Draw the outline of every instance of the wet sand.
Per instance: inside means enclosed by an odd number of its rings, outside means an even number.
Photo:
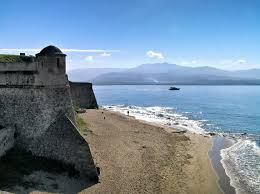
[[[195,193],[222,193],[217,183],[218,179],[214,171],[208,156],[208,152],[212,146],[212,142],[211,138],[193,134],[181,134],[172,129],[139,121],[131,117],[125,116],[118,113],[102,110],[86,110],[88,112],[80,115],[86,122],[90,131],[83,134],[90,146],[95,161],[101,172],[100,179],[100,183],[92,186],[79,193]]]
[[[211,150],[209,151],[209,155],[212,162],[213,167],[215,170],[219,178],[218,182],[220,186],[220,188],[225,192],[223,193],[231,194],[235,194],[235,188],[230,185],[230,179],[227,175],[223,166],[221,163],[221,156],[220,154],[221,150],[229,147],[235,143],[226,138],[218,136],[217,136],[213,138],[213,146]]]

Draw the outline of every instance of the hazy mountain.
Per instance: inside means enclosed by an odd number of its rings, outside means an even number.
[[[67,72],[70,81],[84,82],[88,82],[92,81],[92,80],[100,75],[112,72],[120,72],[125,70],[126,69],[114,68],[88,68],[86,69],[78,69],[72,70]]]
[[[189,67],[181,66],[174,64],[162,63],[157,64],[144,64],[134,68],[128,69],[92,69],[80,70],[76,76],[74,72],[69,72],[70,76],[78,79],[78,81],[90,81],[96,84],[260,84],[260,69],[256,69],[235,71],[227,71],[211,67],[204,66],[202,67]],[[86,79],[89,74],[91,78]],[[79,78],[84,78],[84,80]]]
[[[260,79],[260,69],[252,69],[248,70],[241,70],[233,72],[234,74],[234,76],[242,78],[249,78],[256,79]]]

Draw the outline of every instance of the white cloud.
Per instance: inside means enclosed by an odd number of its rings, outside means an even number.
[[[164,57],[162,53],[152,51],[152,50],[148,51],[147,51],[146,55],[151,58],[164,59]]]
[[[193,60],[192,59],[191,64],[197,64],[199,62],[197,60]]]
[[[1,49],[0,50],[1,52],[8,53],[13,53],[22,52],[26,52],[35,53],[40,52],[41,49],[9,49],[3,48]]]
[[[83,49],[60,49],[64,52],[76,52],[91,53],[109,53],[116,52],[120,52],[120,50],[104,50],[90,49],[87,50]]]
[[[233,62],[233,60],[227,59],[223,59],[225,60],[221,60],[220,63],[220,64],[224,65],[228,64],[232,64]]]
[[[107,54],[115,52],[120,52],[120,50],[107,50],[91,49],[68,49],[64,48],[60,50],[62,50],[62,52],[69,52],[86,53],[107,53]],[[9,53],[21,52],[25,52],[36,53],[41,51],[43,49],[38,49],[32,48],[34,49],[29,49],[23,48],[25,49],[11,48],[12,49],[6,48],[0,48],[1,53],[2,52]]]
[[[86,56],[85,59],[87,62],[92,62],[94,59],[94,57],[92,56]]]
[[[182,61],[181,64],[182,65],[186,65],[190,64],[190,63],[186,61]]]
[[[238,65],[238,64],[242,65],[243,64],[247,64],[248,63],[247,60],[243,59],[231,60],[233,59],[227,59],[220,61],[220,64],[225,65]]]
[[[247,61],[243,59],[239,59],[235,61],[234,64],[247,64]]]
[[[194,65],[199,63],[198,62],[197,60],[192,60],[190,61],[181,61],[181,65],[192,65],[190,64]]]
[[[111,56],[111,53],[109,53],[103,52],[105,53],[101,53],[100,56],[104,57],[108,57]]]

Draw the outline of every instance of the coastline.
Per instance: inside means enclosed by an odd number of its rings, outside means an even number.
[[[208,153],[211,149],[213,144],[212,138],[201,135],[189,133],[180,133],[172,128],[165,126],[138,120],[119,113],[100,109],[102,110],[89,110],[85,113],[80,115],[85,121],[91,131],[86,134],[83,134],[89,143],[95,161],[101,170],[100,183],[81,192],[84,193],[100,193],[104,192],[137,193],[157,192],[166,193],[174,191],[177,193],[223,193],[218,184],[218,177],[211,163]]]
[[[212,138],[212,142],[213,144],[212,148],[209,152],[208,154],[211,161],[213,167],[218,177],[218,183],[222,191],[224,191],[224,193],[232,194],[236,194],[236,190],[235,189],[231,184],[231,180],[229,176],[227,175],[226,170],[222,162],[223,158],[221,156],[221,150],[226,149],[230,147],[236,143],[227,138],[219,136],[216,136]]]

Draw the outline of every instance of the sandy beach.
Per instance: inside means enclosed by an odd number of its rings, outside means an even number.
[[[7,165],[9,174],[5,173],[6,185],[1,189],[14,193],[66,193],[70,194],[79,193],[173,193],[212,194],[223,193],[217,183],[218,179],[212,166],[209,158],[208,153],[212,146],[212,141],[211,137],[205,137],[201,135],[185,133],[179,133],[172,128],[142,121],[137,120],[130,116],[126,116],[115,112],[99,109],[101,110],[89,110],[85,113],[77,115],[81,123],[77,123],[82,135],[89,144],[96,166],[100,168],[100,182],[96,184],[91,184],[83,180],[76,177],[70,177],[64,169],[59,169],[57,164],[50,163],[43,161],[35,161],[29,155],[27,159],[22,160],[12,167],[4,163],[2,165]],[[16,171],[22,172],[27,169],[28,173],[13,176]],[[14,178],[19,178],[20,181],[13,182]],[[14,157],[10,152],[8,158]],[[45,166],[49,163],[49,167]],[[32,165],[37,168],[32,168]]]
[[[89,131],[83,134],[90,146],[95,161],[101,172],[100,177],[100,183],[92,186],[80,192],[83,193],[213,193],[222,193],[217,183],[217,177],[213,169],[208,156],[208,152],[212,146],[212,142],[210,138],[194,134],[182,134],[170,129],[136,120],[132,117],[122,115],[118,113],[102,110],[87,110],[87,112],[80,115],[87,124]]]

